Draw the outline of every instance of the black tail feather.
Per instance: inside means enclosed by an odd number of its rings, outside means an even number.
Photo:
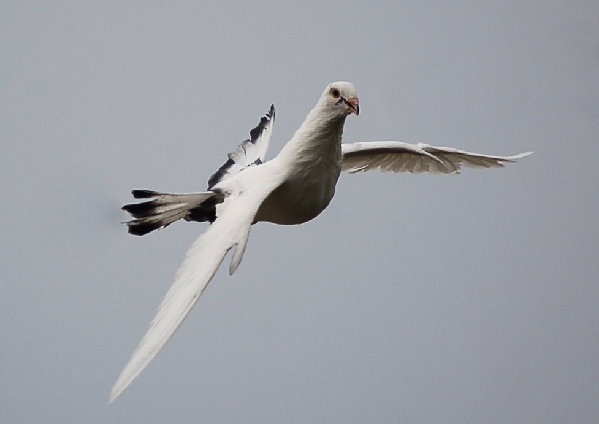
[[[151,222],[136,220],[127,222],[128,228],[128,232],[133,235],[142,236],[150,232],[158,229],[162,227],[165,227],[170,224],[164,224],[160,222],[156,221]]]
[[[140,189],[135,189],[137,190],[132,190],[132,194],[134,198],[149,198],[156,197],[164,193],[162,193],[150,190]]]
[[[155,213],[155,209],[157,205],[155,201],[148,201],[144,202],[135,204],[130,204],[124,205],[121,209],[126,211],[136,218],[141,218],[156,214]]]

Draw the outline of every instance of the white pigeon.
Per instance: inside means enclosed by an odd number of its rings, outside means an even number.
[[[149,198],[153,200],[123,206],[135,219],[127,223],[130,234],[141,235],[168,225],[182,218],[188,221],[209,221],[212,225],[194,242],[189,251],[147,332],[112,388],[110,402],[114,401],[160,351],[185,318],[208,284],[229,250],[235,248],[228,271],[233,274],[239,265],[246,247],[251,225],[262,221],[285,225],[305,223],[319,215],[331,202],[341,170],[353,173],[374,170],[394,172],[407,172],[458,173],[462,166],[478,168],[499,167],[531,154],[530,152],[508,157],[483,155],[450,148],[393,141],[378,141],[341,144],[343,128],[346,118],[351,114],[359,115],[359,101],[355,87],[350,82],[334,82],[327,86],[316,104],[294,135],[275,158],[265,162],[265,156],[271,136],[275,117],[274,105],[250,133],[250,138],[228,155],[229,159],[209,180],[207,191],[189,194],[174,194],[143,190],[132,191],[134,198]]]

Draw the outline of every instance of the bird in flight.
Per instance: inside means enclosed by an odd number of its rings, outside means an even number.
[[[292,225],[304,223],[316,217],[328,206],[334,195],[336,183],[342,171],[356,173],[377,170],[385,172],[438,173],[459,173],[461,166],[477,168],[500,167],[532,153],[528,152],[513,156],[492,156],[424,144],[412,144],[399,141],[373,141],[342,144],[343,125],[350,114],[359,115],[359,99],[354,85],[348,82],[335,82],[328,85],[297,131],[276,157],[266,162],[265,158],[275,119],[274,105],[250,132],[250,137],[228,155],[228,160],[209,178],[207,190],[199,193],[177,194],[143,190],[132,190],[135,199],[152,199],[122,206],[134,219],[127,223],[129,233],[140,236],[167,226],[180,219],[211,223],[207,230],[194,242],[175,276],[175,280],[160,305],[155,318],[114,385],[110,395],[110,403],[118,397],[160,351],[188,314],[212,278],[228,252],[234,249],[228,272],[233,274],[242,260],[252,224],[259,222]]]

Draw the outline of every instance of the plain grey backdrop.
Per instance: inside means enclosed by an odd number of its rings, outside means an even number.
[[[598,284],[599,4],[595,1],[511,1],[281,2],[3,1],[0,6],[1,237],[0,300],[0,423],[599,423],[599,291]],[[533,150],[535,155],[500,170],[465,170],[462,175],[343,174],[331,206],[315,221],[296,227],[254,225],[243,264],[231,279],[223,268],[167,347],[114,404],[106,405],[109,389],[145,331],[187,248],[206,225],[182,222],[142,238],[127,235],[120,206],[129,201],[132,187],[185,192],[205,189],[207,179],[273,102],[278,116],[268,157],[273,157],[290,137],[328,82],[350,80],[359,90],[362,114],[348,118],[344,141],[392,139],[456,147],[483,153],[507,155]]]

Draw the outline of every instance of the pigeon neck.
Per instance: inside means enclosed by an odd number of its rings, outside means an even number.
[[[315,144],[321,146],[336,144],[340,144],[343,131],[343,128],[346,116],[336,114],[317,104],[309,113],[292,138],[293,143],[299,143],[306,146]]]

